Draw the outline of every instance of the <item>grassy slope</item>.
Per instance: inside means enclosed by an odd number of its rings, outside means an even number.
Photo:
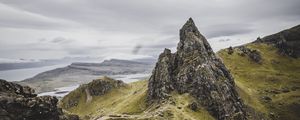
[[[257,111],[264,113],[266,116],[271,117],[270,113],[275,113],[275,117],[279,119],[291,120],[295,120],[299,118],[300,99],[300,95],[299,88],[297,89],[300,85],[300,58],[297,59],[277,54],[277,48],[273,47],[273,46],[260,43],[253,44],[247,44],[246,47],[257,50],[261,53],[263,60],[262,64],[258,64],[252,61],[246,56],[242,57],[243,56],[238,55],[239,50],[235,48],[233,54],[231,55],[228,54],[226,49],[218,52],[218,54],[221,58],[234,77],[237,86],[240,94],[245,103],[252,107]],[[273,100],[266,102],[261,98],[267,96]],[[291,92],[282,92],[283,89],[287,89]],[[274,93],[269,91],[280,91],[280,93]]]
[[[130,114],[136,113],[140,113],[145,109],[145,105],[143,102],[145,98],[146,92],[146,88],[142,87],[145,86],[145,82],[140,81],[142,82],[136,82],[121,88],[115,89],[114,89],[108,93],[102,96],[93,96],[91,101],[90,102],[86,102],[86,93],[78,90],[76,92],[76,90],[71,94],[70,94],[63,99],[60,105],[63,106],[64,102],[69,98],[73,98],[69,96],[73,96],[78,95],[80,96],[80,100],[78,105],[67,110],[69,112],[77,114],[82,117],[85,116],[90,116],[105,115],[119,113],[124,113],[126,112]]]
[[[231,55],[227,54],[227,50],[222,50],[217,54],[220,56],[227,67],[233,75],[240,94],[245,103],[260,112],[271,118],[270,113],[275,113],[275,117],[279,117],[279,119],[295,120],[299,118],[299,110],[300,96],[299,92],[300,80],[300,59],[291,58],[286,56],[279,55],[276,48],[265,44],[248,44],[247,47],[252,49],[256,49],[262,54],[263,61],[260,65],[252,61],[246,56],[243,57],[238,54],[239,50],[235,48],[235,52]],[[147,81],[143,80],[129,84],[127,86],[115,89],[104,95],[93,97],[91,102],[86,102],[86,96],[85,92],[75,90],[74,95],[79,95],[80,99],[79,105],[66,110],[69,112],[74,113],[79,115],[83,118],[89,119],[101,116],[108,119],[112,118],[143,119],[173,119],[177,120],[184,119],[191,119],[211,120],[213,119],[205,110],[200,108],[196,113],[187,107],[194,99],[187,94],[179,95],[173,92],[172,99],[173,103],[168,102],[160,105],[155,104],[149,107],[146,107],[146,101]],[[272,101],[266,102],[261,98],[265,96],[271,97]],[[280,92],[284,89],[291,90],[288,92]],[[268,91],[281,91],[278,93],[268,92]],[[68,97],[63,98],[68,100]]]
[[[86,119],[90,119],[101,116],[107,119],[112,118],[143,119],[166,119],[166,118],[170,119],[179,120],[183,119],[192,120],[197,119],[210,120],[214,120],[205,110],[200,108],[199,110],[195,112],[191,110],[187,107],[193,100],[188,94],[179,95],[174,92],[172,100],[176,104],[166,103],[160,105],[156,104],[146,108],[146,101],[147,81],[145,80],[140,81],[129,84],[125,87],[118,88],[111,91],[109,93],[102,96],[93,97],[91,102],[86,102],[86,96],[85,92],[76,91],[72,94],[80,94],[80,101],[78,106],[66,110],[66,111],[74,114],[78,114],[81,118]],[[66,102],[69,97],[65,97],[62,101],[60,105],[63,106],[65,100]]]

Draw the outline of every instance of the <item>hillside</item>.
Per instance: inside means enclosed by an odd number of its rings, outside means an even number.
[[[68,112],[79,115],[83,119],[89,120],[122,119],[169,119],[180,120],[184,119],[189,120],[237,120],[246,119],[251,120],[264,119],[287,120],[296,120],[300,118],[299,114],[300,106],[300,86],[300,61],[297,54],[295,46],[290,47],[290,35],[300,35],[295,33],[295,27],[291,30],[285,30],[284,36],[285,40],[277,40],[276,36],[282,32],[259,39],[255,42],[244,45],[221,50],[217,54],[213,53],[206,39],[199,33],[191,19],[183,27],[180,32],[180,41],[177,48],[177,52],[173,53],[167,49],[161,54],[149,80],[143,80],[128,84],[106,77],[95,80],[88,84],[83,85],[66,96],[61,101],[60,106]],[[94,88],[101,91],[100,94],[92,95],[87,91]],[[274,42],[264,41],[272,37]],[[289,52],[283,52],[283,49],[289,49]],[[293,39],[292,42],[298,44],[297,40]],[[106,81],[110,81],[105,84],[98,84]],[[107,88],[102,86],[114,86]]]
[[[120,83],[120,86],[118,81],[105,77],[81,86],[62,99],[61,103],[61,107],[72,113],[77,114],[85,119],[128,119],[198,119],[243,120],[248,118],[247,106],[244,105],[236,90],[234,80],[225,66],[219,58],[218,59],[204,36],[201,35],[191,18],[180,28],[180,40],[178,44],[177,51],[172,54],[170,50],[166,49],[160,54],[157,62],[149,81],[141,81],[129,84]],[[96,93],[102,93],[92,95],[91,92],[97,89]]]
[[[201,109],[197,110],[197,112],[190,109],[189,106],[194,99],[187,94],[180,95],[173,92],[172,98],[172,102],[165,103],[161,105],[153,105],[147,108],[146,102],[147,84],[148,80],[142,80],[137,82],[136,82],[117,87],[109,90],[106,94],[100,95],[96,95],[89,96],[83,89],[85,85],[80,87],[62,99],[60,106],[64,108],[68,111],[75,114],[79,115],[83,119],[100,119],[98,120],[112,118],[119,119],[123,118],[124,119],[164,119],[172,117],[172,118],[191,119],[203,118],[204,119],[213,119],[206,111]],[[114,84],[117,81],[110,78],[105,77],[100,79],[94,80],[95,81],[110,81]],[[78,104],[72,107],[67,107],[70,102],[68,100],[74,101],[78,100]],[[86,85],[89,86],[93,84],[92,82]],[[95,86],[98,87],[103,87],[101,86]]]
[[[234,77],[239,90],[239,92],[246,104],[252,107],[257,111],[264,113],[267,117],[282,120],[295,120],[300,118],[300,82],[300,60],[298,57],[297,59],[299,46],[294,46],[300,43],[300,30],[300,26],[297,26],[290,29],[263,38],[258,41],[234,48],[230,48],[219,51],[218,54],[222,59],[226,66]],[[286,43],[280,43],[287,45],[283,48],[277,41],[282,41],[284,35]],[[284,52],[284,49],[288,49],[288,53]],[[247,53],[245,49],[253,52]],[[256,52],[259,57],[254,57]],[[281,35],[282,37],[276,37]]]

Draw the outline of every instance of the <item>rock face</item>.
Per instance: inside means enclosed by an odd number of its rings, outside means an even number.
[[[100,96],[105,94],[110,91],[114,88],[118,88],[126,85],[125,83],[119,80],[115,80],[108,77],[104,77],[100,79],[96,79],[91,82],[90,83],[81,85],[80,87],[71,92],[66,96],[62,99],[62,107],[66,109],[68,109],[72,107],[77,106],[81,97],[85,95],[82,94],[85,94],[86,98],[85,97],[86,102],[88,102],[92,100],[93,96]]]
[[[38,98],[36,94],[34,94],[34,90],[26,86],[22,86],[17,84],[8,82],[4,80],[0,80],[0,119],[3,120],[77,120],[79,116],[74,116],[70,115],[68,116],[63,114],[61,109],[57,108],[57,105],[58,99],[54,97],[50,96],[43,96],[39,97]]]
[[[235,84],[233,78],[225,66],[219,58],[218,59],[204,36],[201,35],[191,18],[190,18],[180,30],[180,42],[178,43],[177,52],[173,53],[168,49],[165,49],[163,53],[160,55],[148,84],[147,102],[150,104],[158,102],[159,103],[167,99],[173,91],[180,93],[189,93],[195,98],[200,105],[205,107],[216,119],[221,120],[235,119],[240,120],[246,119],[246,114],[244,110],[244,106],[235,88]]]
[[[272,35],[267,36],[261,39],[262,38],[258,38],[255,42],[260,42],[269,44],[273,44],[278,48],[280,53],[288,55],[294,57],[300,57],[300,25],[294,27],[280,32]]]

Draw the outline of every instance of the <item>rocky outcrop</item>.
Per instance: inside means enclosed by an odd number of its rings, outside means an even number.
[[[177,52],[173,53],[168,49],[165,49],[163,53],[160,55],[148,84],[147,100],[148,104],[159,103],[169,98],[171,92],[188,93],[197,99],[197,104],[195,103],[190,107],[197,109],[196,105],[199,104],[207,109],[216,119],[223,120],[227,120],[231,119],[240,120],[246,119],[246,114],[244,110],[244,106],[235,88],[235,84],[233,78],[225,66],[219,58],[218,59],[204,36],[201,35],[194,23],[192,19],[189,19],[181,29],[180,32],[180,41],[177,47]]]
[[[114,88],[118,88],[122,86],[125,86],[125,83],[124,82],[120,80],[115,80],[107,77],[103,77],[105,78],[99,79],[93,80],[93,81],[87,84],[82,86],[83,87],[88,90],[91,96],[99,96],[103,95],[109,91],[110,90]]]
[[[68,115],[64,115],[61,109],[57,107],[57,105],[58,99],[54,97],[50,96],[43,96],[37,97],[37,96],[32,88],[26,86],[22,86],[14,83],[8,82],[4,80],[0,80],[0,116],[1,120],[77,120],[79,116]]]
[[[93,81],[87,84],[84,84],[79,87],[73,91],[71,92],[62,99],[62,106],[64,109],[68,109],[78,105],[79,102],[81,98],[85,96],[85,98],[84,98],[86,102],[90,102],[93,98],[93,96],[101,96],[107,93],[112,90],[112,89],[117,88],[124,86],[126,86],[126,84],[120,80],[115,80],[108,77],[104,77],[102,78],[93,80]]]
[[[248,56],[250,59],[251,60],[255,62],[256,63],[262,63],[262,57],[259,51],[255,50],[253,50],[245,46],[240,46],[236,48],[242,52],[238,54],[242,56]]]
[[[280,53],[283,54],[288,55],[294,57],[300,57],[300,25],[293,27],[289,29],[282,31],[278,33],[261,38],[259,38],[254,42],[257,43],[263,43],[272,44],[274,45],[278,48]]]
[[[234,50],[231,45],[227,50],[227,53],[231,55],[232,54],[234,53]]]

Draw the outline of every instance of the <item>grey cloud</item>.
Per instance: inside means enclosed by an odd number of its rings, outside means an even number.
[[[67,53],[69,53],[71,55],[88,55],[92,53],[94,51],[98,49],[100,49],[100,48],[86,47],[82,48],[72,48],[66,49]]]
[[[63,38],[65,37],[57,37],[55,38],[49,42],[56,43],[61,43],[66,44],[71,42],[74,40]]]
[[[164,1],[154,1],[127,0],[119,1],[102,1],[94,0],[84,1],[80,0],[66,1],[63,2],[59,1],[35,0],[31,2],[25,2],[21,0],[2,0],[2,2],[20,9],[47,16],[53,18],[59,18],[84,24],[95,29],[109,31],[138,32],[136,33],[145,32],[163,32],[175,34],[175,27],[170,27],[170,30],[164,29],[168,26],[177,26],[182,23],[189,17],[193,17],[197,20],[199,20],[200,25],[207,26],[204,28],[208,28],[215,24],[223,24],[231,21],[244,22],[249,23],[262,20],[271,17],[274,19],[291,19],[300,16],[298,11],[300,11],[299,0],[288,0],[284,1],[280,0],[268,0],[262,1],[258,0],[244,1],[245,2],[232,0],[226,1],[209,1],[203,2],[198,0],[170,2]],[[247,30],[243,31],[247,33]],[[207,34],[213,34],[212,32]],[[228,33],[233,33],[229,31]]]
[[[0,8],[1,6],[0,12],[1,16],[0,17],[0,27],[7,28],[20,28],[25,29],[23,28],[30,29],[55,29],[57,30],[75,25],[75,22],[66,20],[59,18],[54,18],[50,17],[45,14],[40,14],[37,12],[31,11],[27,11],[20,8],[4,4],[0,2]]]
[[[253,27],[249,24],[221,24],[219,25],[213,25],[209,28],[206,29],[207,35],[206,33],[207,38],[219,37],[224,36],[229,36],[241,34],[245,34],[253,32],[254,30],[249,27]]]
[[[39,40],[44,44],[38,43],[41,47],[29,46],[33,49],[52,50],[65,52],[69,54],[88,54],[93,50],[101,52],[112,49],[118,52],[123,52],[124,49],[129,49],[129,52],[139,54],[155,54],[163,48],[174,48],[179,40],[178,33],[181,26],[185,22],[187,18],[192,17],[199,28],[200,32],[209,39],[225,36],[230,36],[243,35],[248,38],[250,37],[246,35],[261,35],[257,31],[266,33],[271,32],[273,28],[282,29],[287,28],[300,23],[300,0],[248,0],[244,1],[230,0],[219,0],[205,1],[200,0],[178,1],[169,1],[153,0],[149,1],[133,0],[74,0],[33,0],[25,2],[22,0],[0,0],[0,5],[6,6],[0,9],[0,28],[28,29],[42,29],[52,34],[52,37],[46,36],[46,40]],[[75,31],[80,30],[86,30],[88,34],[81,35],[84,37],[97,34],[98,38],[93,38],[102,40],[111,37],[120,33],[132,36],[145,36],[145,38],[131,41],[131,37],[126,36],[121,36],[119,39],[111,40],[111,45],[104,45],[100,47],[79,45],[72,47],[72,41],[77,37],[67,38],[54,38],[57,34],[51,33],[54,31]],[[130,45],[119,45],[119,41],[126,41],[126,37],[128,41],[138,46]],[[160,39],[166,36],[176,36],[169,39]],[[81,43],[89,42],[82,37]],[[265,25],[265,21],[271,22],[269,25]],[[150,41],[159,39],[160,40],[155,42]],[[70,36],[77,33],[73,32]],[[49,44],[57,44],[52,46]]]
[[[167,48],[171,48],[176,47],[177,44],[173,43],[168,43],[170,44],[162,44],[150,45],[146,47],[149,48],[156,49],[159,48],[157,49]]]

